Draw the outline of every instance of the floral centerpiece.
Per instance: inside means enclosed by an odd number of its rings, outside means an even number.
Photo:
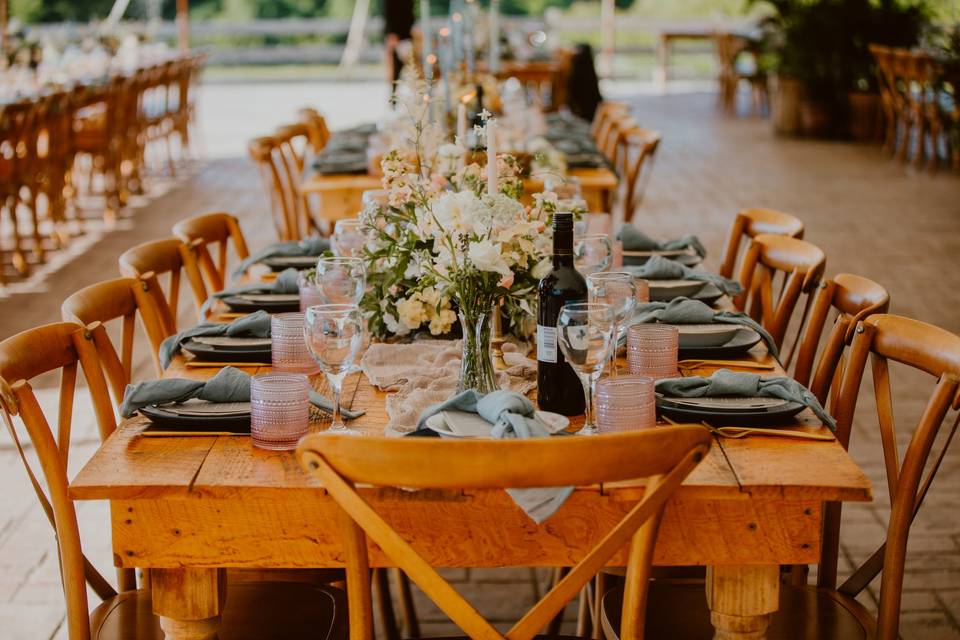
[[[451,333],[458,319],[463,334],[464,354],[460,386],[487,392],[496,386],[489,350],[492,315],[503,310],[506,331],[520,338],[528,338],[535,328],[534,299],[537,281],[550,269],[550,238],[545,207],[525,207],[519,202],[523,189],[516,160],[490,151],[493,167],[466,162],[466,150],[459,139],[441,145],[423,143],[434,139],[433,124],[429,117],[429,101],[414,97],[404,106],[410,118],[410,134],[405,144],[385,153],[382,165],[386,203],[368,205],[360,215],[371,236],[365,251],[370,288],[363,302],[372,334],[382,339],[428,329],[433,336]],[[490,146],[496,122],[484,111],[483,124],[475,127],[476,135]]]

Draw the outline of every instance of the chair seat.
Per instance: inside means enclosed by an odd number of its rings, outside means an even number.
[[[244,583],[229,586],[219,637],[231,640],[278,640],[306,638],[339,640],[347,637],[347,606],[345,593],[336,588],[298,583]],[[122,593],[101,603],[91,614],[91,637],[96,640],[162,640],[164,636],[158,618],[153,615],[150,590],[141,589]]]
[[[800,638],[863,640],[874,637],[875,621],[869,612],[857,601],[835,591],[808,586],[781,585],[779,609],[773,616],[765,637],[769,640],[784,640]],[[697,639],[713,637],[714,632],[706,600],[704,584],[698,581],[653,581],[649,590],[645,638]],[[620,587],[606,593],[603,600],[603,625],[608,638],[619,638],[619,633],[623,591]]]

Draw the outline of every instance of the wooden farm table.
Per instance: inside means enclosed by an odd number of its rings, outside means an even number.
[[[323,219],[331,221],[355,217],[362,207],[362,193],[366,190],[381,189],[381,177],[367,174],[355,175],[324,175],[314,172],[308,172],[300,185],[300,191],[306,197],[316,196],[320,198],[319,209]],[[569,175],[577,178],[581,181],[582,194],[591,212],[610,212],[613,194],[618,185],[618,177],[608,168],[575,168],[568,171]],[[533,178],[526,178],[524,182],[526,205],[532,200],[532,194],[542,191],[543,181]]]
[[[75,500],[110,500],[114,558],[118,567],[150,568],[154,612],[163,617],[171,639],[206,638],[216,627],[226,587],[225,567],[295,568],[344,566],[337,528],[337,508],[318,481],[300,468],[293,453],[256,450],[247,436],[140,437],[146,421],[134,419],[123,422],[87,463],[70,486]],[[777,606],[779,565],[817,563],[821,539],[821,507],[827,501],[866,501],[872,499],[869,480],[837,442],[758,437],[716,440],[706,460],[689,476],[666,507],[654,555],[656,565],[708,565],[707,592],[716,627],[728,633],[724,638],[761,637],[746,632],[764,628]],[[642,495],[643,487],[633,481],[577,488],[564,506],[541,526],[535,524],[501,491],[481,490],[409,492],[394,488],[363,488],[362,494],[402,533],[415,537],[428,563],[443,567],[569,566],[579,560]],[[358,374],[346,381],[344,402],[368,412],[351,424],[370,437],[382,436],[385,423],[384,395]],[[217,369],[189,368],[182,358],[168,370],[168,375],[205,379]],[[808,411],[794,428],[824,431]],[[374,547],[370,548],[372,566],[389,566],[390,560]],[[246,368],[251,375],[269,369],[263,365]],[[750,359],[768,361],[761,349]],[[696,372],[706,374],[715,369],[708,366]],[[612,564],[624,562],[623,553]]]

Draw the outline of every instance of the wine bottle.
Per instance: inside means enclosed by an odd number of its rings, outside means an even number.
[[[587,287],[584,277],[574,268],[573,245],[573,214],[568,212],[556,212],[553,218],[554,247],[553,256],[553,268],[538,284],[537,344],[538,376],[538,404],[541,409],[569,416],[584,414],[585,403],[582,385],[576,373],[566,361],[558,346],[556,325],[561,308],[567,304],[587,301]]]

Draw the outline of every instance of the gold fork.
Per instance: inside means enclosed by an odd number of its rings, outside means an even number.
[[[754,428],[733,426],[715,427],[702,420],[700,423],[692,423],[705,427],[717,436],[733,439],[739,439],[751,435],[774,437],[781,437],[822,441],[833,441],[836,437],[831,433],[823,434],[785,429]],[[662,416],[664,420],[673,425],[682,424],[675,421],[666,416]]]
[[[748,361],[728,360],[687,359],[678,362],[678,367],[682,369],[691,369],[703,366],[735,367],[737,368],[767,370],[772,370],[775,368],[773,364]]]

